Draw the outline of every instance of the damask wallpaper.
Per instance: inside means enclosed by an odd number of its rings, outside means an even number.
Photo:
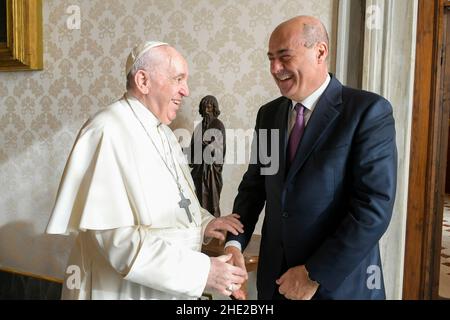
[[[332,48],[334,44],[337,1],[329,0],[312,1],[302,0],[242,0],[238,1],[216,0],[43,0],[44,40],[44,70],[37,72],[0,73],[0,266],[47,276],[62,277],[72,238],[63,236],[51,236],[43,234],[50,215],[63,168],[79,128],[88,117],[120,97],[125,90],[124,66],[127,55],[134,44],[145,39],[157,39],[173,44],[186,58],[190,67],[189,85],[191,92],[173,124],[173,129],[184,128],[192,132],[195,121],[201,120],[198,110],[199,99],[208,94],[216,95],[222,112],[220,117],[227,129],[252,130],[259,105],[279,96],[278,91],[270,75],[266,55],[268,38],[273,28],[283,20],[301,14],[313,15],[321,18],[330,33]],[[239,182],[247,166],[237,161],[225,165],[223,174],[224,184],[221,202],[222,213],[229,213]],[[331,68],[334,54],[332,49]]]

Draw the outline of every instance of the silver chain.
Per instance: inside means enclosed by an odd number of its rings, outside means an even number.
[[[142,127],[149,138],[152,144],[156,150],[162,161],[165,165],[171,175],[176,183],[178,188],[180,192],[183,192],[182,189],[181,185],[179,181],[179,177],[175,162],[173,156],[172,147],[171,149],[170,143],[164,131],[164,135],[168,144],[169,149],[172,162],[174,170],[175,170],[175,175],[167,164],[164,158],[153,140],[153,139],[137,115],[129,102],[127,97],[125,95],[124,97],[128,105],[136,118]],[[163,147],[164,149],[164,144],[162,140]]]

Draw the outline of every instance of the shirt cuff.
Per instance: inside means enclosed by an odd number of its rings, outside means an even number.
[[[233,246],[238,248],[241,252],[242,251],[242,247],[240,243],[241,242],[239,242],[235,240],[231,240],[227,242],[226,243],[224,247],[225,248],[229,246]]]

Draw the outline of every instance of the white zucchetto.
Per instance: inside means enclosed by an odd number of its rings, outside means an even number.
[[[159,46],[165,45],[169,45],[168,44],[163,42],[157,41],[147,41],[137,45],[133,48],[128,56],[126,63],[126,67],[125,74],[127,76],[138,59],[143,56],[144,52],[145,53],[152,48]]]

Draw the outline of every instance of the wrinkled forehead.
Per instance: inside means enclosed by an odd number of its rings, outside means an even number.
[[[169,47],[168,50],[168,62],[169,68],[174,71],[172,72],[187,74],[188,72],[188,67],[187,62],[183,56],[177,51],[173,48]]]

